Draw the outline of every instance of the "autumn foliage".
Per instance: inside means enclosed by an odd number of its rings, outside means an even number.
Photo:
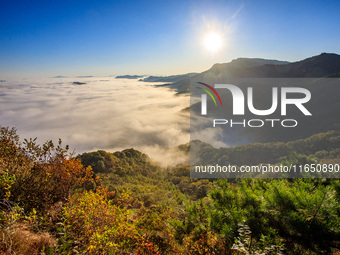
[[[36,143],[36,139],[25,140],[22,144],[13,129],[1,128],[0,153],[0,171],[4,180],[1,185],[3,185],[3,192],[0,193],[0,199],[7,199],[19,203],[25,210],[29,211],[34,208],[39,210],[46,209],[59,201],[66,202],[71,192],[86,185],[94,181],[91,167],[84,167],[80,161],[67,154],[68,148],[61,148],[61,139],[56,147],[50,140],[41,146]]]
[[[189,177],[189,168],[184,166],[173,169],[164,169],[150,162],[146,155],[133,149],[112,153],[101,151],[84,153],[75,157],[68,152],[68,147],[63,147],[60,140],[56,146],[51,140],[40,146],[35,139],[20,141],[15,129],[1,127],[0,135],[0,254],[179,254],[334,254],[339,250],[340,230],[340,185],[338,179],[282,179],[198,180]],[[282,158],[282,164],[300,164],[304,162],[323,160],[329,162],[339,162],[338,150],[333,148],[328,151],[323,150],[310,155],[293,154]],[[337,136],[330,133],[328,137],[334,141]],[[247,145],[241,148],[247,151]]]
[[[118,254],[126,252],[138,254],[161,254],[160,251],[169,251],[174,248],[167,241],[172,239],[162,239],[161,233],[152,233],[157,229],[155,225],[158,224],[158,231],[163,233],[166,232],[168,217],[164,217],[164,211],[160,213],[158,212],[150,216],[150,211],[146,210],[137,212],[128,207],[128,204],[124,203],[120,199],[115,201],[108,199],[108,191],[100,188],[97,192],[89,191],[74,197],[70,200],[70,206],[64,208],[63,215],[65,220],[62,225],[60,232],[64,233],[63,237],[65,242],[63,247],[70,245],[72,248],[87,254]],[[123,201],[128,201],[129,197],[129,193],[122,193]],[[153,221],[148,226],[146,219]],[[171,237],[168,234],[167,238]]]

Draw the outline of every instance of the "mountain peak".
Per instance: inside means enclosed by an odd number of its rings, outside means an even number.
[[[259,77],[286,78],[329,77],[340,72],[340,55],[332,53],[321,53],[320,55],[314,56],[300,61],[289,63],[291,62],[256,58],[241,58],[235,59],[228,63],[212,65],[214,66],[206,72],[211,72],[215,75],[222,74],[227,77]]]
[[[254,58],[236,58],[238,59],[234,59],[229,63],[236,64],[250,67],[251,66],[257,66],[269,64],[274,65],[279,65],[291,63],[287,61],[282,61],[270,59]]]

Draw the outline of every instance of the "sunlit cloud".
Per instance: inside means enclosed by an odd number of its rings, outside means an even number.
[[[37,137],[40,143],[51,139],[55,141],[60,138],[78,153],[103,149],[111,152],[128,148],[138,149],[148,154],[157,161],[180,163],[183,159],[171,151],[172,155],[165,153],[167,149],[189,142],[189,116],[181,110],[189,106],[189,98],[185,96],[175,96],[173,91],[133,80],[88,77],[86,78],[66,78],[19,82],[7,82],[0,87],[0,125],[5,126],[15,126],[18,130],[19,135],[23,138]],[[82,85],[73,84],[74,81],[87,83]],[[160,151],[165,154],[160,156]]]

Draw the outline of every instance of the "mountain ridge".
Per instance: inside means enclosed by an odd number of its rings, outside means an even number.
[[[217,63],[205,72],[223,72],[228,74],[228,78],[251,78],[255,77],[262,78],[316,78],[328,76],[336,73],[340,71],[340,55],[332,53],[321,53],[320,55],[314,56],[298,61],[289,63],[284,61],[260,59],[250,59],[244,58],[233,60],[228,63],[218,65]]]
[[[196,73],[189,73],[185,74],[176,75],[166,76],[150,76],[143,79],[138,80],[140,81],[147,82],[176,82],[184,79],[193,77],[194,76],[198,74]]]
[[[340,55],[333,53],[321,53],[321,54],[304,59],[299,61],[293,62],[255,58],[241,58],[235,59],[228,63],[215,64],[209,69],[189,78],[188,77],[170,84],[166,84],[163,86],[167,86],[181,93],[189,92],[190,82],[190,78],[194,78],[202,80],[212,77],[215,78],[323,78],[321,77],[330,78],[335,78],[340,77]]]

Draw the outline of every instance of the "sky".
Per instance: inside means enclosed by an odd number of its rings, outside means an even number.
[[[237,0],[225,1],[207,0],[177,1],[149,0],[143,1],[129,0],[84,0],[80,1],[70,0],[31,0],[11,0],[1,2],[0,29],[0,79],[10,79],[18,77],[51,77],[59,75],[68,76],[86,75],[101,76],[130,74],[151,75],[168,75],[192,72],[201,72],[208,69],[215,63],[224,63],[239,57],[254,57],[292,61],[296,61],[325,52],[340,53],[340,1],[317,1]],[[218,34],[222,39],[222,47],[215,52],[207,51],[203,42],[205,35],[212,32]]]

